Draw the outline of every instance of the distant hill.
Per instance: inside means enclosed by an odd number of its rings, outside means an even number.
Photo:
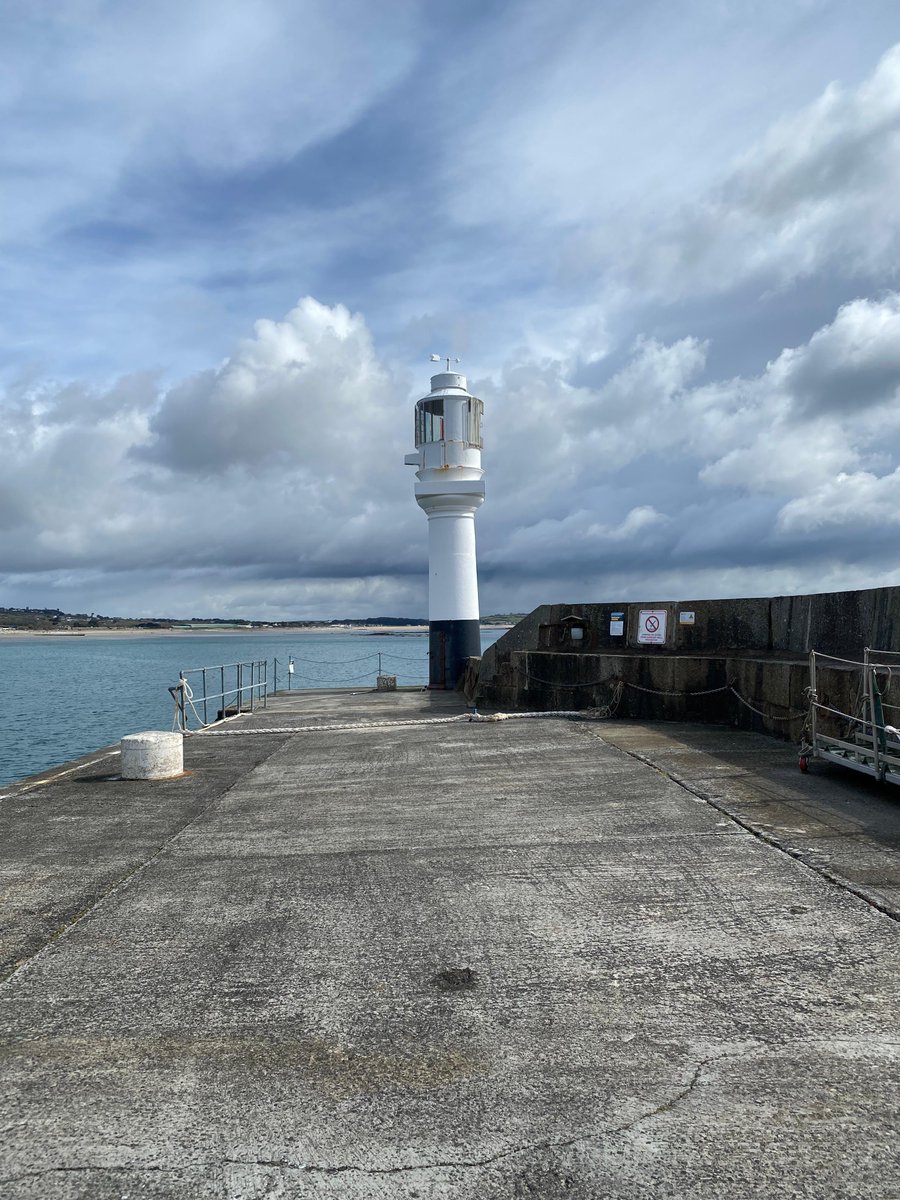
[[[389,616],[367,617],[348,617],[330,620],[242,621],[231,618],[192,617],[188,619],[179,617],[128,618],[102,615],[98,613],[65,613],[57,608],[0,608],[0,628],[23,630],[101,629],[114,630],[165,630],[177,627],[181,630],[193,628],[251,629],[278,628],[325,628],[342,625],[403,627],[424,626],[428,624],[427,618]],[[493,614],[482,618],[482,624],[490,625],[516,624],[525,614]]]

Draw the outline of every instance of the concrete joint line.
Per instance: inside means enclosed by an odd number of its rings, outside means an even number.
[[[237,780],[222,792],[216,795],[198,812],[162,842],[152,854],[116,880],[90,904],[52,932],[43,943],[30,955],[16,963],[12,970],[0,978],[0,987],[4,987],[22,973],[60,939],[67,935],[116,893],[125,889],[131,881],[141,874],[153,863],[188,829],[208,813],[213,806],[225,798],[244,778]],[[273,749],[264,761],[283,747]]]
[[[39,788],[47,786],[66,776],[85,770],[109,758],[119,755],[119,747],[111,750],[100,753],[86,761],[80,762],[75,766],[52,772],[45,773],[39,778],[30,783],[12,784],[13,790],[0,794],[0,802],[13,798],[17,798]]]
[[[810,861],[801,852],[790,847],[735,812],[721,799],[710,794],[699,791],[678,776],[662,767],[638,752],[604,741],[604,745],[609,746],[649,767],[693,796],[729,818],[753,837],[790,858],[812,873],[851,894],[873,909],[881,913],[896,923],[900,921],[900,915],[890,907],[867,893],[833,870]]]

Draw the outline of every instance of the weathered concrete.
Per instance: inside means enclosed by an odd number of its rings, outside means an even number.
[[[699,728],[529,721],[337,728],[349,722],[449,715],[453,695],[404,692],[283,696],[271,710],[186,743],[186,779],[137,785],[116,782],[114,758],[0,803],[6,867],[7,957],[20,962],[0,987],[0,1188],[4,1198],[273,1197],[539,1197],[896,1197],[900,1192],[895,1133],[900,1105],[900,934],[889,879],[900,832],[896,800],[834,770],[798,774],[792,751],[768,739]]]
[[[900,922],[900,789],[837,767],[815,762],[807,775],[799,772],[794,752],[774,752],[766,739],[751,735],[736,736],[732,731],[671,723],[614,723],[592,726],[604,740],[660,771],[694,795],[707,801],[754,833],[886,911]]]

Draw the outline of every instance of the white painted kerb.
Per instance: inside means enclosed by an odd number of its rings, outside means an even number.
[[[120,745],[121,753],[121,778],[132,780],[150,780],[171,778],[183,774],[183,737],[181,733],[173,732],[151,731],[122,737]]]

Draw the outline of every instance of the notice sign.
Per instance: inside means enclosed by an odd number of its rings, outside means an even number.
[[[609,632],[610,636],[624,636],[624,612],[610,612]]]
[[[695,625],[695,612],[684,610],[679,612],[679,621],[680,625]]]
[[[654,644],[661,645],[666,643],[667,610],[640,610],[639,617],[638,635],[637,640],[639,644]]]

